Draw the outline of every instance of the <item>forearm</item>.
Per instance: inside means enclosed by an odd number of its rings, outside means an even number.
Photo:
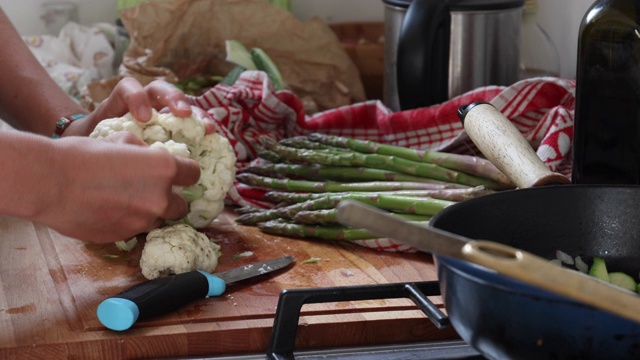
[[[0,177],[0,215],[15,216],[30,219],[34,219],[42,209],[52,202],[55,191],[60,174],[53,175],[55,165],[52,160],[56,158],[53,144],[54,140],[17,131],[0,131],[0,166],[3,176]]]
[[[0,52],[0,77],[3,81],[0,85],[0,118],[9,123],[15,128],[35,133],[49,136],[53,133],[57,120],[62,116],[85,112],[83,108],[66,94],[55,82],[32,54],[9,20],[4,12],[0,8],[0,34],[3,40],[3,46],[7,51]]]
[[[165,151],[149,148],[136,136],[127,132],[120,132],[104,140],[99,140],[86,137],[67,137],[57,140],[17,131],[0,131],[0,166],[3,175],[0,179],[0,216],[11,216],[20,217],[49,227],[64,235],[91,242],[110,242],[129,239],[137,234],[151,230],[163,224],[165,220],[176,220],[186,215],[189,209],[185,199],[171,190],[176,186],[189,186],[195,184],[200,176],[200,168],[194,160],[173,156]]]

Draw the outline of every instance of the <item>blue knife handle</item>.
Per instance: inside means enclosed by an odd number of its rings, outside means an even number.
[[[97,308],[97,315],[101,323],[106,327],[112,330],[119,331],[127,330],[137,321],[171,312],[195,300],[212,296],[219,296],[225,291],[226,285],[223,280],[209,273],[200,270],[171,276],[159,278],[141,283],[103,301]]]

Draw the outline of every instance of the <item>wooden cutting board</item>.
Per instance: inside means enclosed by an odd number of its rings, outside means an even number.
[[[62,236],[47,228],[17,219],[0,217],[0,358],[54,359],[58,358],[101,359],[200,356],[208,355],[265,353],[270,337],[279,294],[285,289],[331,287],[435,280],[437,276],[431,257],[425,254],[404,254],[380,252],[346,242],[301,240],[267,235],[255,228],[236,224],[234,211],[226,209],[207,232],[221,245],[223,255],[217,270],[221,271],[253,262],[289,255],[296,257],[295,265],[276,274],[231,285],[221,297],[199,300],[171,314],[138,323],[128,331],[116,332],[105,329],[95,315],[96,308],[102,300],[144,280],[138,266],[142,243],[130,253],[119,252],[113,244],[103,245],[89,244]],[[409,299],[391,299],[304,305],[296,339],[296,349],[324,348],[418,342],[458,338],[452,328],[439,331]],[[252,250],[253,256],[239,258],[233,255]],[[321,259],[314,263],[301,262],[312,257]],[[441,299],[437,297],[432,300],[441,306]]]

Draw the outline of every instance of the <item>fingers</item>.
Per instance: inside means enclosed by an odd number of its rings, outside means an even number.
[[[162,217],[166,220],[178,220],[186,216],[189,210],[189,206],[183,197],[173,192],[172,192],[170,196],[168,205]],[[162,220],[161,224],[157,226],[161,226],[163,221]]]
[[[184,93],[174,86],[166,81],[156,80],[143,87],[135,78],[122,78],[118,83],[108,98],[99,105],[95,112],[95,117],[99,119],[103,119],[121,116],[130,111],[136,119],[143,122],[150,120],[153,108],[158,109],[167,108],[175,115],[179,117],[187,117],[192,114],[192,110]]]
[[[110,110],[118,113],[114,115],[109,114],[104,118],[111,117],[120,116],[128,112],[132,113],[134,117],[140,121],[148,121],[151,117],[152,103],[142,85],[136,80],[132,78],[125,78],[120,80],[114,89],[111,96],[108,98]]]
[[[129,144],[143,146],[147,146],[147,144],[141,139],[132,133],[127,131],[120,131],[106,137],[101,139],[101,140],[113,143],[120,144]]]
[[[205,134],[212,134],[215,130],[214,122],[206,111],[200,108],[191,106],[185,94],[173,85],[165,81],[156,80],[143,87],[135,78],[123,78],[118,83],[108,98],[100,104],[94,112],[89,115],[83,123],[84,127],[80,127],[80,122],[73,129],[73,135],[84,135],[89,134],[98,122],[108,118],[119,117],[129,112],[139,121],[145,122],[150,120],[153,109],[166,109],[178,117],[187,117],[193,115],[205,124]]]
[[[183,186],[187,186],[195,184],[199,180],[200,176],[200,168],[196,161],[189,159],[181,157],[174,157],[177,168],[176,169],[176,174],[174,180],[174,185]]]
[[[179,157],[175,157],[177,167],[174,181],[174,185],[183,186],[187,186],[195,184],[198,180],[200,176],[200,169],[198,165],[195,161]],[[182,196],[171,191],[168,201],[168,204],[162,216],[163,219],[168,220],[177,220],[182,218],[188,214],[189,208],[187,201]]]
[[[191,115],[192,109],[188,102],[184,93],[171,84],[164,81],[157,80],[148,84],[145,88],[147,94],[153,105],[156,109],[164,107],[168,107],[173,114],[179,117],[187,117]]]
[[[195,117],[199,120],[204,123],[205,127],[205,134],[210,134],[214,132],[215,130],[214,122],[213,120],[206,111],[198,107],[194,107],[193,106],[192,111]]]

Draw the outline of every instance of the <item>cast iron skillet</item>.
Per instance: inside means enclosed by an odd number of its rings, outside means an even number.
[[[494,194],[456,204],[443,210],[431,220],[430,226],[474,239],[485,239],[515,247],[552,260],[557,250],[585,259],[589,264],[595,255],[605,258],[609,271],[623,271],[637,278],[640,268],[640,186],[605,186],[565,185],[534,187],[549,184],[565,184],[570,182],[561,175],[552,173],[542,163],[515,127],[491,105],[483,104],[467,108],[463,114],[466,131],[484,155],[513,180],[519,189]],[[500,275],[486,268],[462,261],[436,255],[441,292],[452,323],[463,339],[489,358],[573,359],[640,358],[640,324],[573,301],[566,298]]]

